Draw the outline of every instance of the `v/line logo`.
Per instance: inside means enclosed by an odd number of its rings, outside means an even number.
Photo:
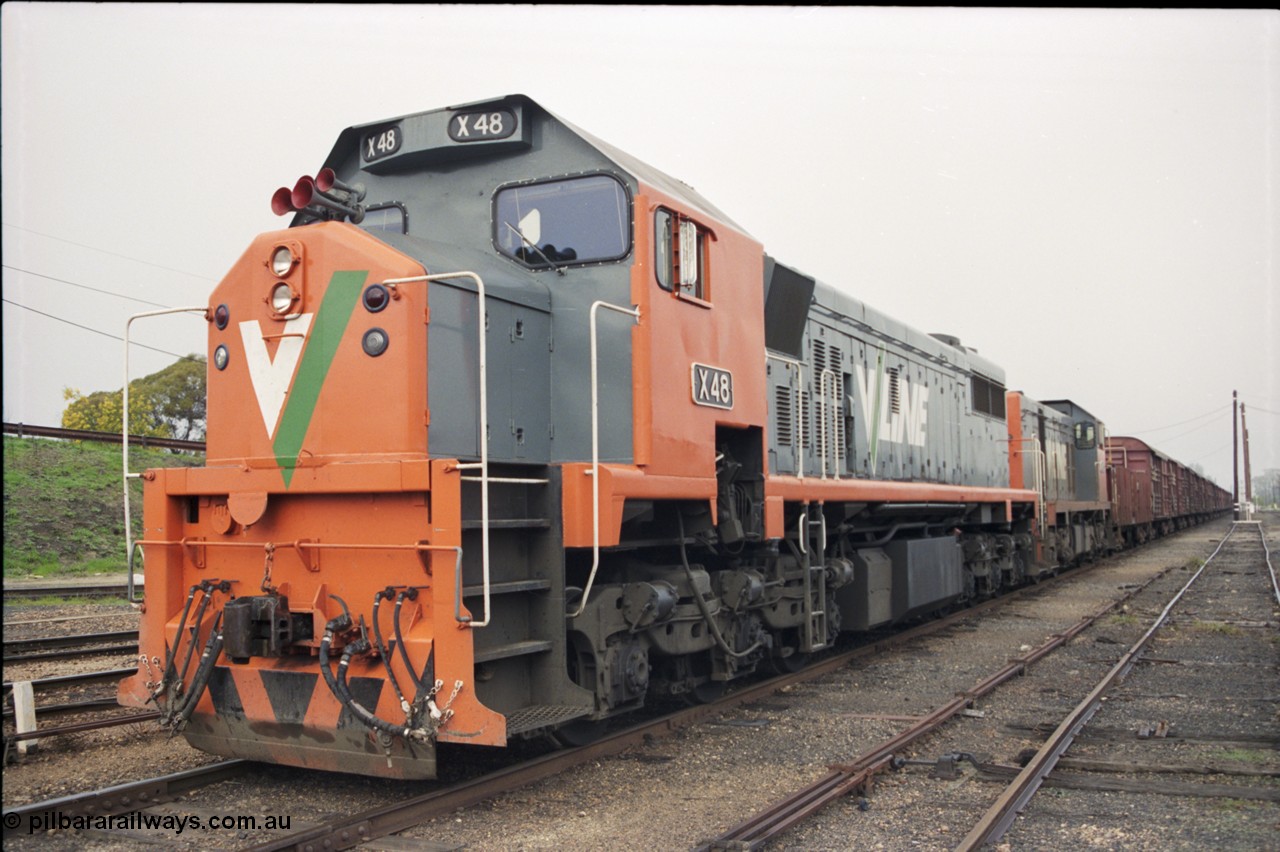
[[[333,273],[317,312],[294,316],[279,324],[281,336],[273,359],[268,351],[262,323],[254,319],[239,324],[249,376],[268,437],[288,488],[298,456],[313,418],[320,393],[368,275],[368,271],[341,271]]]
[[[874,448],[879,441],[925,447],[927,440],[927,406],[929,388],[911,383],[906,376],[888,377],[883,370],[870,371],[865,364],[855,365],[855,387],[858,403],[863,414],[863,422],[867,424],[868,442]],[[891,397],[895,382],[898,398],[896,410]]]

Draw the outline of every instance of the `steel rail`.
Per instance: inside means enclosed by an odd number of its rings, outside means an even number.
[[[98,683],[117,681],[137,673],[137,667],[96,671],[80,674],[65,675],[33,680],[31,682],[34,691],[39,691],[72,686],[85,686]],[[5,681],[2,688],[9,691],[13,686],[13,681]]]
[[[7,640],[3,641],[3,651],[7,659],[9,652],[22,653],[32,651],[71,647],[79,645],[96,644],[134,640],[138,639],[139,634],[138,630],[99,633],[27,638],[28,639]]]
[[[38,718],[44,716],[84,712],[108,707],[115,708],[121,707],[115,698],[97,698],[61,704],[51,704],[38,706],[34,709]],[[5,706],[1,714],[5,720],[12,718],[15,714],[11,706]]]
[[[66,585],[44,586],[11,585],[3,587],[3,596],[7,599],[32,599],[46,597],[56,597],[60,598],[83,597],[95,598],[102,597],[115,597],[126,598],[128,586],[116,584],[101,584],[99,585]]]
[[[230,760],[176,773],[54,799],[28,804],[5,810],[3,838],[32,833],[31,818],[51,812],[67,816],[97,816],[133,812],[171,799],[184,792],[243,775],[256,765],[251,762],[243,760]]]
[[[105,432],[71,429],[4,422],[3,427],[4,433],[24,437],[41,437],[70,440],[82,440],[118,444],[122,443],[122,435],[117,432]],[[147,448],[156,448],[194,452],[205,452],[205,442],[148,436],[129,435],[129,442]]]
[[[1270,576],[1274,597],[1277,603],[1280,604],[1280,582],[1277,581],[1277,575],[1276,570],[1272,563],[1270,551],[1266,541],[1266,531],[1259,520],[1257,528],[1260,534],[1264,555],[1265,562]]]
[[[832,766],[829,774],[734,827],[705,845],[698,847],[699,852],[718,849],[756,849],[800,822],[826,805],[851,791],[865,786],[873,775],[893,766],[895,753],[935,730],[965,709],[1009,680],[1022,675],[1031,666],[1074,638],[1082,631],[1173,569],[1166,568],[1091,615],[1086,616],[1066,631],[1054,635],[1045,643],[1022,656],[1011,660],[1007,665],[918,721],[908,728],[861,755],[848,764]],[[1016,595],[1005,595],[986,602],[993,605],[1014,599]],[[1078,572],[1068,576],[1081,576]]]
[[[137,656],[139,645],[135,642],[128,645],[121,645],[101,646],[85,648],[66,648],[43,652],[35,652],[12,654],[5,652],[3,656],[3,662],[9,664],[52,661],[56,660],[77,659],[94,656],[127,655]]]
[[[161,718],[161,713],[157,711],[146,712],[70,724],[5,735],[6,746],[13,742],[77,733],[155,720]]]
[[[955,849],[969,851],[999,840],[1039,788],[1080,731],[1101,706],[1102,697],[1132,669],[1146,645],[1164,624],[1172,610],[1218,555],[1239,526],[1235,522],[1209,557],[1169,602],[1147,631],[1100,681],[1084,700],[1073,709],[1035,755]]]
[[[106,633],[34,638],[18,640],[5,640],[1,658],[4,663],[30,662],[129,653],[136,655],[138,646],[138,630]],[[130,642],[122,646],[120,642]]]

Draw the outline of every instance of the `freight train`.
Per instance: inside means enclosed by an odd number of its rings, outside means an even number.
[[[562,120],[525,96],[506,96],[347,128],[319,171],[275,192],[271,206],[290,226],[256,238],[208,299],[208,452],[204,467],[145,472],[143,539],[129,544],[147,572],[138,673],[120,684],[120,703],[161,708],[164,723],[209,753],[323,769],[404,778],[434,778],[438,743],[495,746],[548,733],[570,744],[594,737],[607,719],[667,698],[708,701],[735,681],[767,668],[794,669],[848,632],[869,631],[936,613],[1230,508],[1230,496],[1135,439],[1109,438],[1100,419],[1070,401],[1037,401],[1007,389],[1004,370],[951,336],[924,334],[779,260],[695,190]]]

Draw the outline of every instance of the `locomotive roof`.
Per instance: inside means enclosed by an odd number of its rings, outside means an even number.
[[[973,349],[962,345],[957,341],[955,345],[934,335],[920,331],[870,306],[861,300],[822,281],[817,281],[813,293],[814,304],[836,315],[848,318],[872,336],[920,354],[931,360],[947,363],[966,371],[974,372],[1003,384],[1005,380],[1005,370]]]
[[[535,117],[553,122],[571,132],[639,182],[650,186],[736,230],[746,233],[737,223],[690,186],[568,122],[523,94],[511,94],[491,99],[455,105],[354,125],[343,130],[325,162],[326,166],[335,167],[358,146],[371,132],[411,122],[426,126],[418,133],[427,136],[420,157],[403,157],[401,168],[442,163],[454,163],[478,155],[506,153],[528,147],[530,143],[521,138],[522,130],[511,136],[493,140],[460,142],[451,138],[446,129],[449,120],[433,122],[429,118],[465,111],[519,109],[523,117],[522,128],[527,128]],[[380,159],[364,164],[366,169],[383,170],[391,159]]]

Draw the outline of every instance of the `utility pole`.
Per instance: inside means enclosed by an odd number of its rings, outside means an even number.
[[[1232,407],[1233,415],[1233,497],[1234,520],[1240,520],[1239,503],[1238,447],[1238,422],[1237,418],[1238,392],[1233,390],[1233,403]]]
[[[1251,480],[1251,471],[1249,449],[1249,433],[1247,427],[1245,404],[1241,402],[1241,410],[1240,410],[1243,445],[1245,492],[1245,501],[1246,505],[1251,505],[1253,501],[1253,496]]]

